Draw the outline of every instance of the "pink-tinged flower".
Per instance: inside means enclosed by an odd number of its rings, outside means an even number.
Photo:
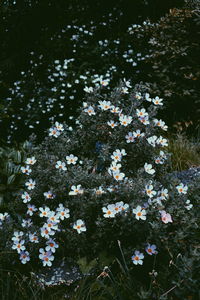
[[[30,262],[30,258],[29,253],[28,251],[21,251],[20,254],[20,259],[22,264],[26,264],[29,260]]]
[[[138,264],[140,265],[144,264],[143,263],[144,256],[143,253],[138,252],[140,251],[135,251],[134,255],[132,256],[132,260],[133,264],[138,265]]]
[[[21,196],[22,200],[23,198],[23,203],[26,203],[30,201],[31,199],[30,195],[26,192],[24,192]]]
[[[171,222],[172,223],[173,222],[172,219],[171,215],[168,213],[165,212],[167,211],[163,211],[159,212],[161,213],[161,218],[162,222],[166,224],[167,223]]]
[[[156,248],[156,245],[151,245],[149,243],[145,249],[146,251],[149,255],[155,254],[159,253],[156,251],[157,246]]]
[[[135,137],[134,136],[132,132],[130,132],[125,136],[126,140],[127,143],[131,143],[134,142]]]

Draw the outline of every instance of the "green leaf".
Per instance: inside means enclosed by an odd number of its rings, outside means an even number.
[[[96,259],[93,260],[88,263],[86,257],[82,257],[84,258],[80,258],[77,262],[81,270],[81,272],[85,274],[85,273],[89,273],[90,270],[95,267],[97,263]]]
[[[13,183],[15,180],[15,175],[14,174],[10,176],[9,176],[7,180],[7,184],[9,185]]]

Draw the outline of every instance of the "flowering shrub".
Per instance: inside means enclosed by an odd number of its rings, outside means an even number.
[[[33,146],[29,151],[21,169],[25,183],[14,204],[14,208],[0,214],[1,228],[9,232],[1,243],[5,248],[13,253],[10,258],[18,257],[22,264],[36,268],[51,267],[56,259],[58,261],[64,257],[71,257],[76,261],[81,257],[85,257],[89,260],[104,255],[113,257],[118,255],[117,239],[123,244],[125,254],[129,259],[129,265],[139,267],[144,264],[146,273],[157,266],[162,271],[159,283],[165,287],[165,279],[169,284],[169,264],[174,264],[180,255],[184,260],[191,259],[191,255],[195,250],[198,242],[194,239],[192,243],[193,247],[185,253],[193,226],[198,220],[193,216],[193,206],[199,197],[195,186],[191,188],[177,179],[166,175],[169,155],[166,150],[168,143],[165,134],[167,127],[163,121],[156,119],[156,113],[162,107],[163,99],[149,95],[145,86],[139,85],[132,88],[130,81],[123,81],[117,88],[111,91],[107,87],[97,88],[90,92],[86,91],[86,96],[81,109],[74,128],[67,126],[56,121],[48,131],[47,136],[41,144]],[[156,265],[151,257],[158,257]],[[187,282],[188,271],[183,276]],[[145,283],[140,274],[138,280]],[[181,280],[174,275],[174,280]],[[194,254],[192,265],[196,258]]]

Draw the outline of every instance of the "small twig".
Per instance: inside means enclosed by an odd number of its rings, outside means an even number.
[[[177,287],[177,285],[174,286],[169,290],[163,294],[162,293],[161,297],[165,296]],[[182,283],[184,280],[181,281],[181,282]]]

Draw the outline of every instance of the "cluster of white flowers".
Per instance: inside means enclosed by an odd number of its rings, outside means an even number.
[[[120,213],[125,212],[128,210],[129,206],[128,204],[123,202],[124,201],[121,201],[114,204],[110,204],[106,206],[108,207],[104,207],[102,208],[103,214],[103,216],[106,218],[113,218],[117,215],[116,214]]]

